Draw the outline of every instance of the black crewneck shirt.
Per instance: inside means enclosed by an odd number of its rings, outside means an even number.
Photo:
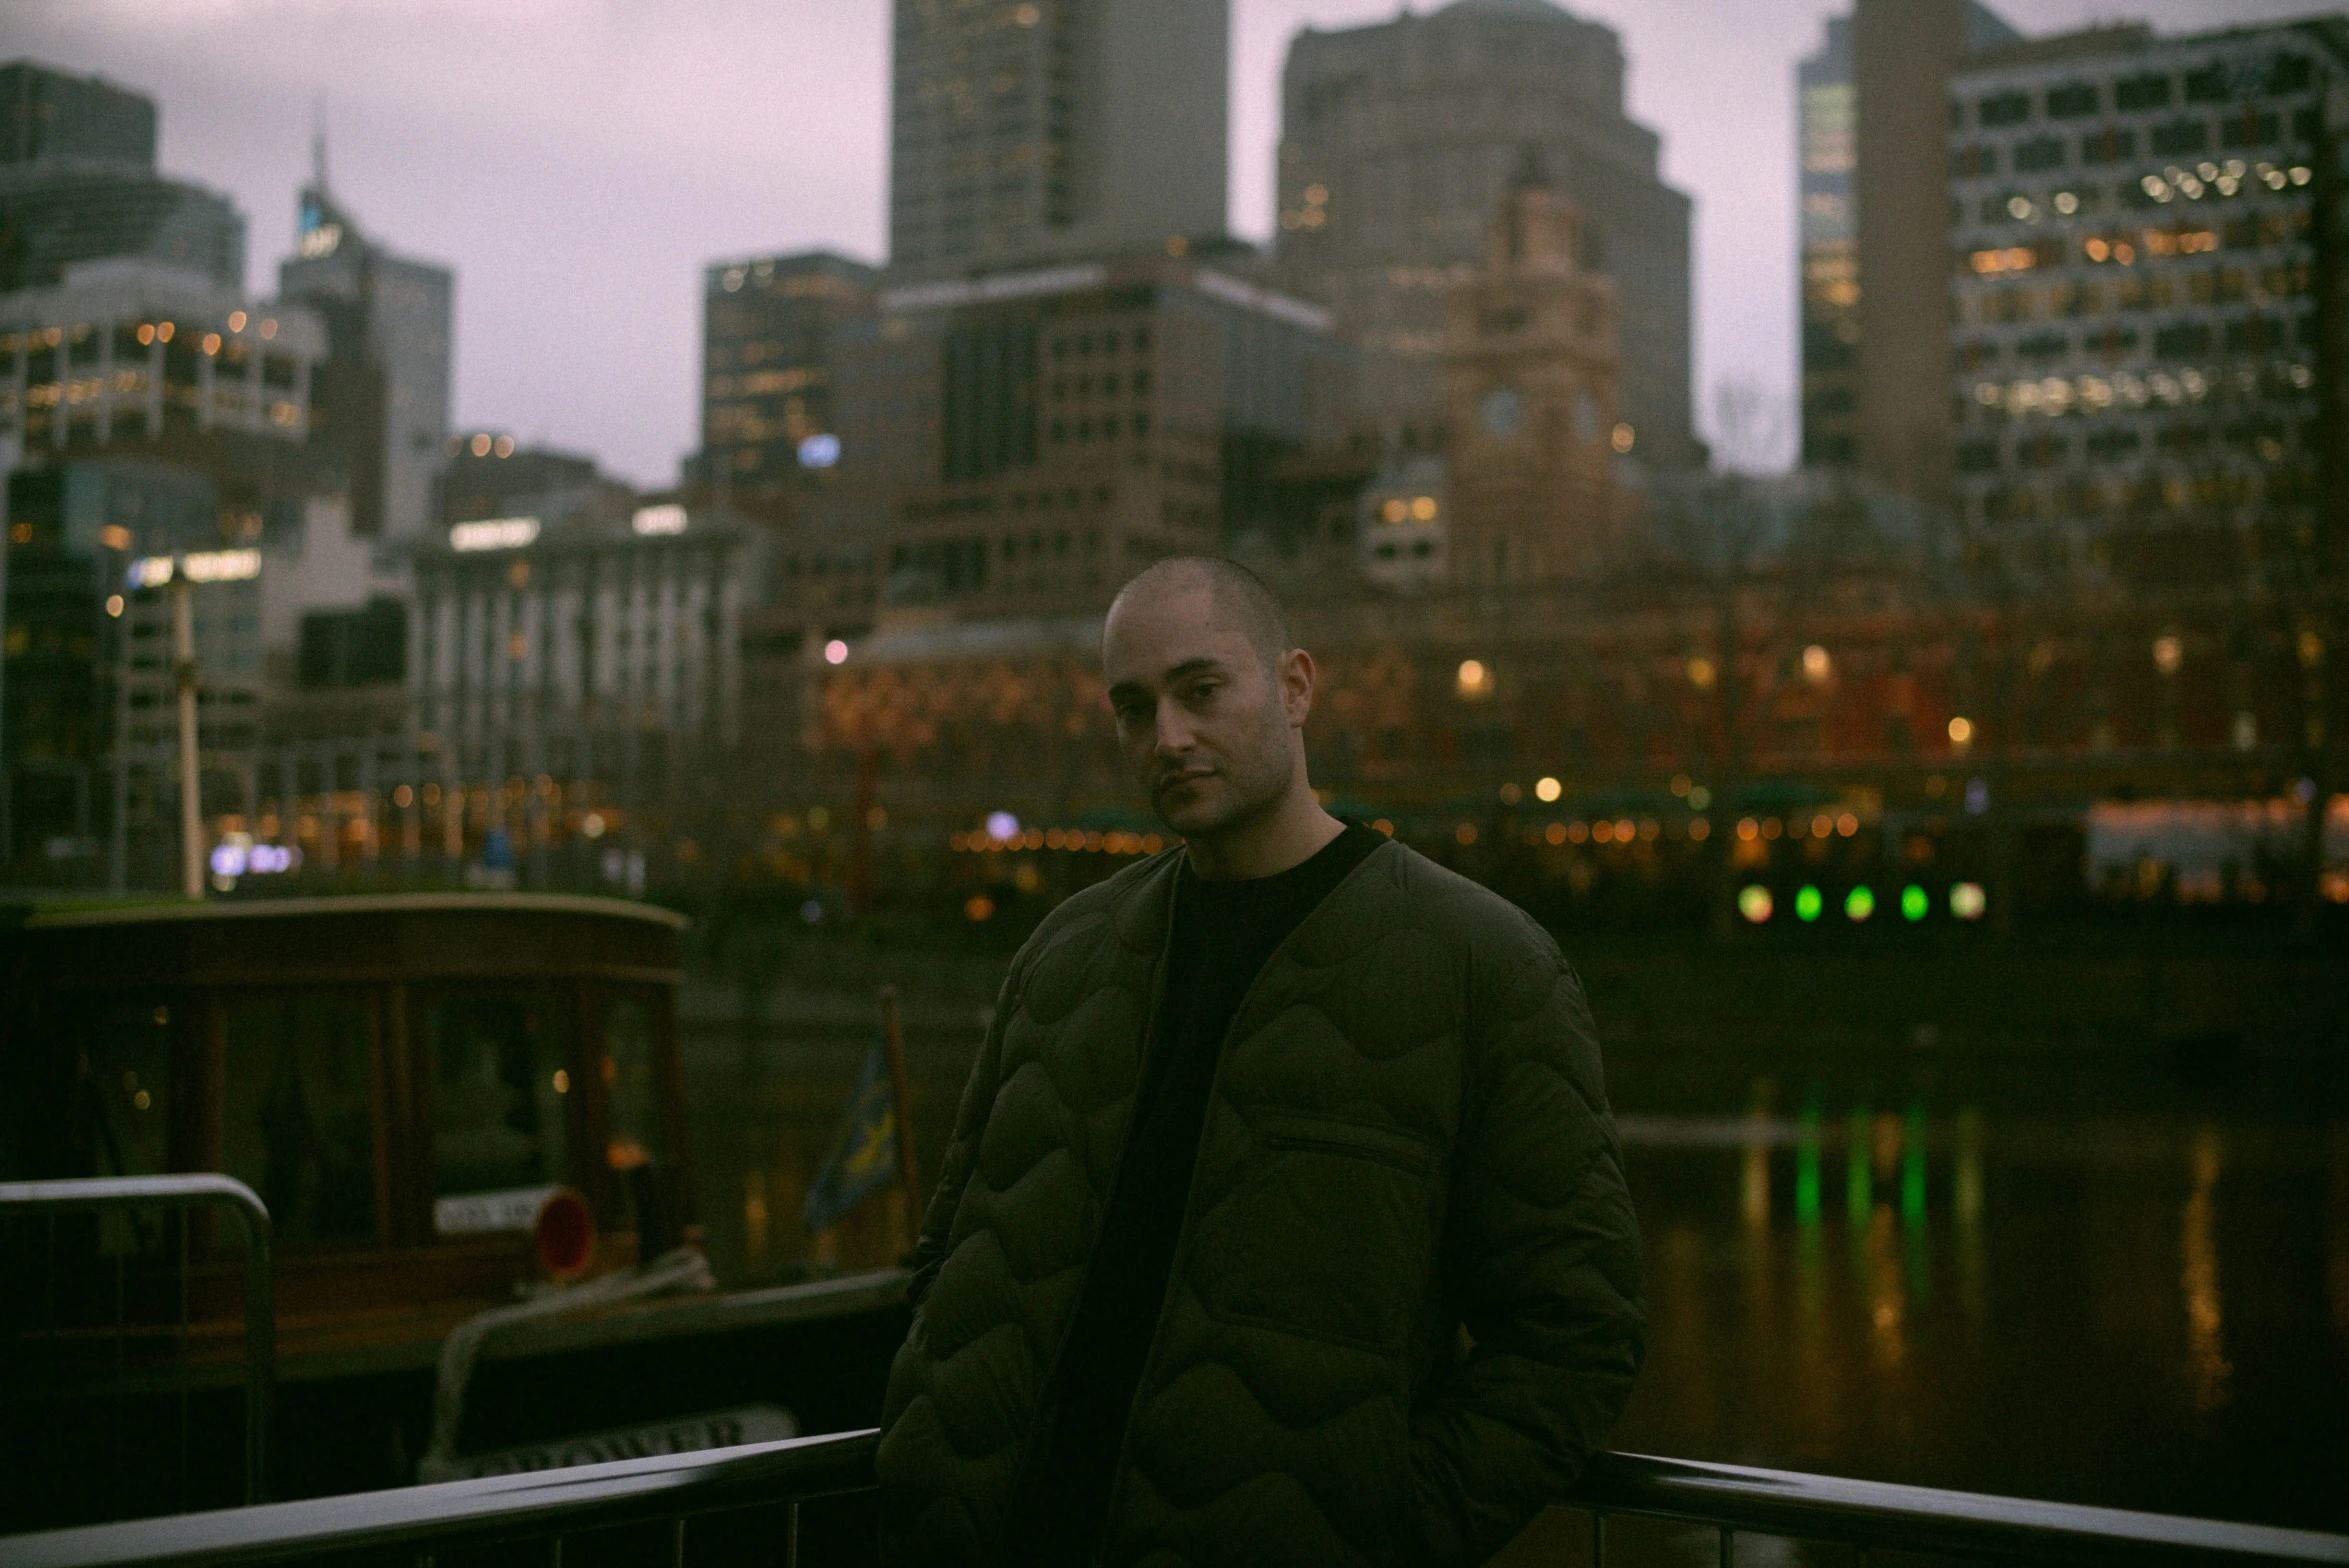
[[[1047,1446],[1022,1486],[1004,1561],[1078,1565],[1092,1563],[1105,1527],[1110,1487],[1128,1415],[1158,1325],[1219,1058],[1235,1014],[1272,952],[1384,838],[1359,822],[1351,824],[1307,861],[1270,877],[1216,882],[1198,876],[1186,859],[1176,890],[1165,977],[1124,1153],[1055,1380],[1056,1407]]]

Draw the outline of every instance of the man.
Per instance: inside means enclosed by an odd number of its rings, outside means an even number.
[[[1645,1328],[1636,1231],[1581,987],[1543,931],[1506,901],[1316,803],[1302,745],[1316,677],[1268,588],[1233,562],[1185,557],[1152,566],[1119,593],[1104,627],[1104,669],[1122,750],[1160,817],[1184,842],[1061,904],[1017,954],[967,1088],[919,1245],[914,1324],[890,1376],[878,1460],[888,1564],[1466,1564],[1482,1562],[1573,1481],[1628,1397]]]

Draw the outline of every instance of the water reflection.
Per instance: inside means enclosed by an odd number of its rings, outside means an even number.
[[[2197,1129],[2191,1155],[2192,1191],[2183,1208],[2181,1285],[2188,1328],[2188,1371],[2195,1411],[2208,1415],[2227,1402],[2233,1369],[2226,1356],[2224,1313],[2220,1287],[2218,1247],[2215,1235],[2215,1191],[2224,1163],[2224,1143],[2215,1128]]]
[[[1983,1207],[1982,1125],[1980,1112],[1970,1105],[1958,1111],[1955,1122],[1956,1147],[1952,1202],[1961,1306],[1969,1326],[1977,1323],[1984,1311],[1985,1251],[1981,1222]]]
[[[2107,1504],[2335,1526],[2349,1525],[2349,1500],[2331,1486],[2349,1460],[2349,1122],[2299,1127],[2158,1116],[2062,1115],[2050,1106],[1998,1107],[1925,1079],[1894,1094],[1818,1077],[1781,1113],[1773,1079],[1748,1079],[1735,1115],[1623,1115],[1634,1192],[1650,1239],[1652,1356],[1617,1441],[1635,1450]],[[2241,1269],[2269,1281],[2252,1320],[2243,1315]]]
[[[1764,1051],[1732,1077],[1716,1053],[1609,1061],[1649,1268],[1651,1356],[1614,1443],[1638,1451],[2070,1500],[2349,1528],[2349,1236],[2349,1119],[2333,1079],[2258,1108],[2213,1103],[2209,1086],[2164,1083],[2141,1062],[2095,1073],[2024,1063]],[[877,1267],[901,1246],[895,1187],[821,1238],[804,1233],[799,1206],[871,1036],[868,1016],[845,1008],[748,1083],[729,1031],[696,1056],[694,1153],[721,1277],[749,1282],[809,1267]],[[937,1048],[913,1088],[933,1161],[967,1071],[968,1050]]]

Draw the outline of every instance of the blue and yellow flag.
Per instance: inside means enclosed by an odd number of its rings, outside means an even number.
[[[894,1105],[884,1043],[877,1041],[862,1065],[831,1154],[811,1186],[803,1208],[803,1224],[812,1234],[832,1227],[874,1189],[896,1176],[896,1133]]]

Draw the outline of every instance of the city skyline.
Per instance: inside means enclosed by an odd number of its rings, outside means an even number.
[[[98,75],[157,99],[163,172],[226,191],[250,222],[246,283],[261,287],[292,246],[297,192],[307,171],[315,102],[323,95],[335,185],[388,243],[457,272],[455,424],[595,454],[612,471],[653,486],[671,481],[698,432],[701,268],[714,258],[824,246],[880,260],[888,210],[888,7],[750,6],[610,12],[552,2],[459,29],[434,5],[389,11],[317,0],[224,0],[160,24],[116,0],[78,6],[35,0],[17,13],[9,54]],[[1568,7],[1621,33],[1632,114],[1662,133],[1664,176],[1696,197],[1696,417],[1710,433],[1717,387],[1745,383],[1788,408],[1778,460],[1791,458],[1796,361],[1792,63],[1817,47],[1832,0],[1638,8],[1623,0]],[[1232,24],[1231,227],[1259,242],[1270,233],[1281,60],[1299,26],[1344,27],[1395,15],[1383,0],[1236,0]],[[2088,0],[2011,0],[1999,13],[2028,34],[2129,17],[2174,33],[2305,13],[2284,0],[2156,0],[2120,8]]]

